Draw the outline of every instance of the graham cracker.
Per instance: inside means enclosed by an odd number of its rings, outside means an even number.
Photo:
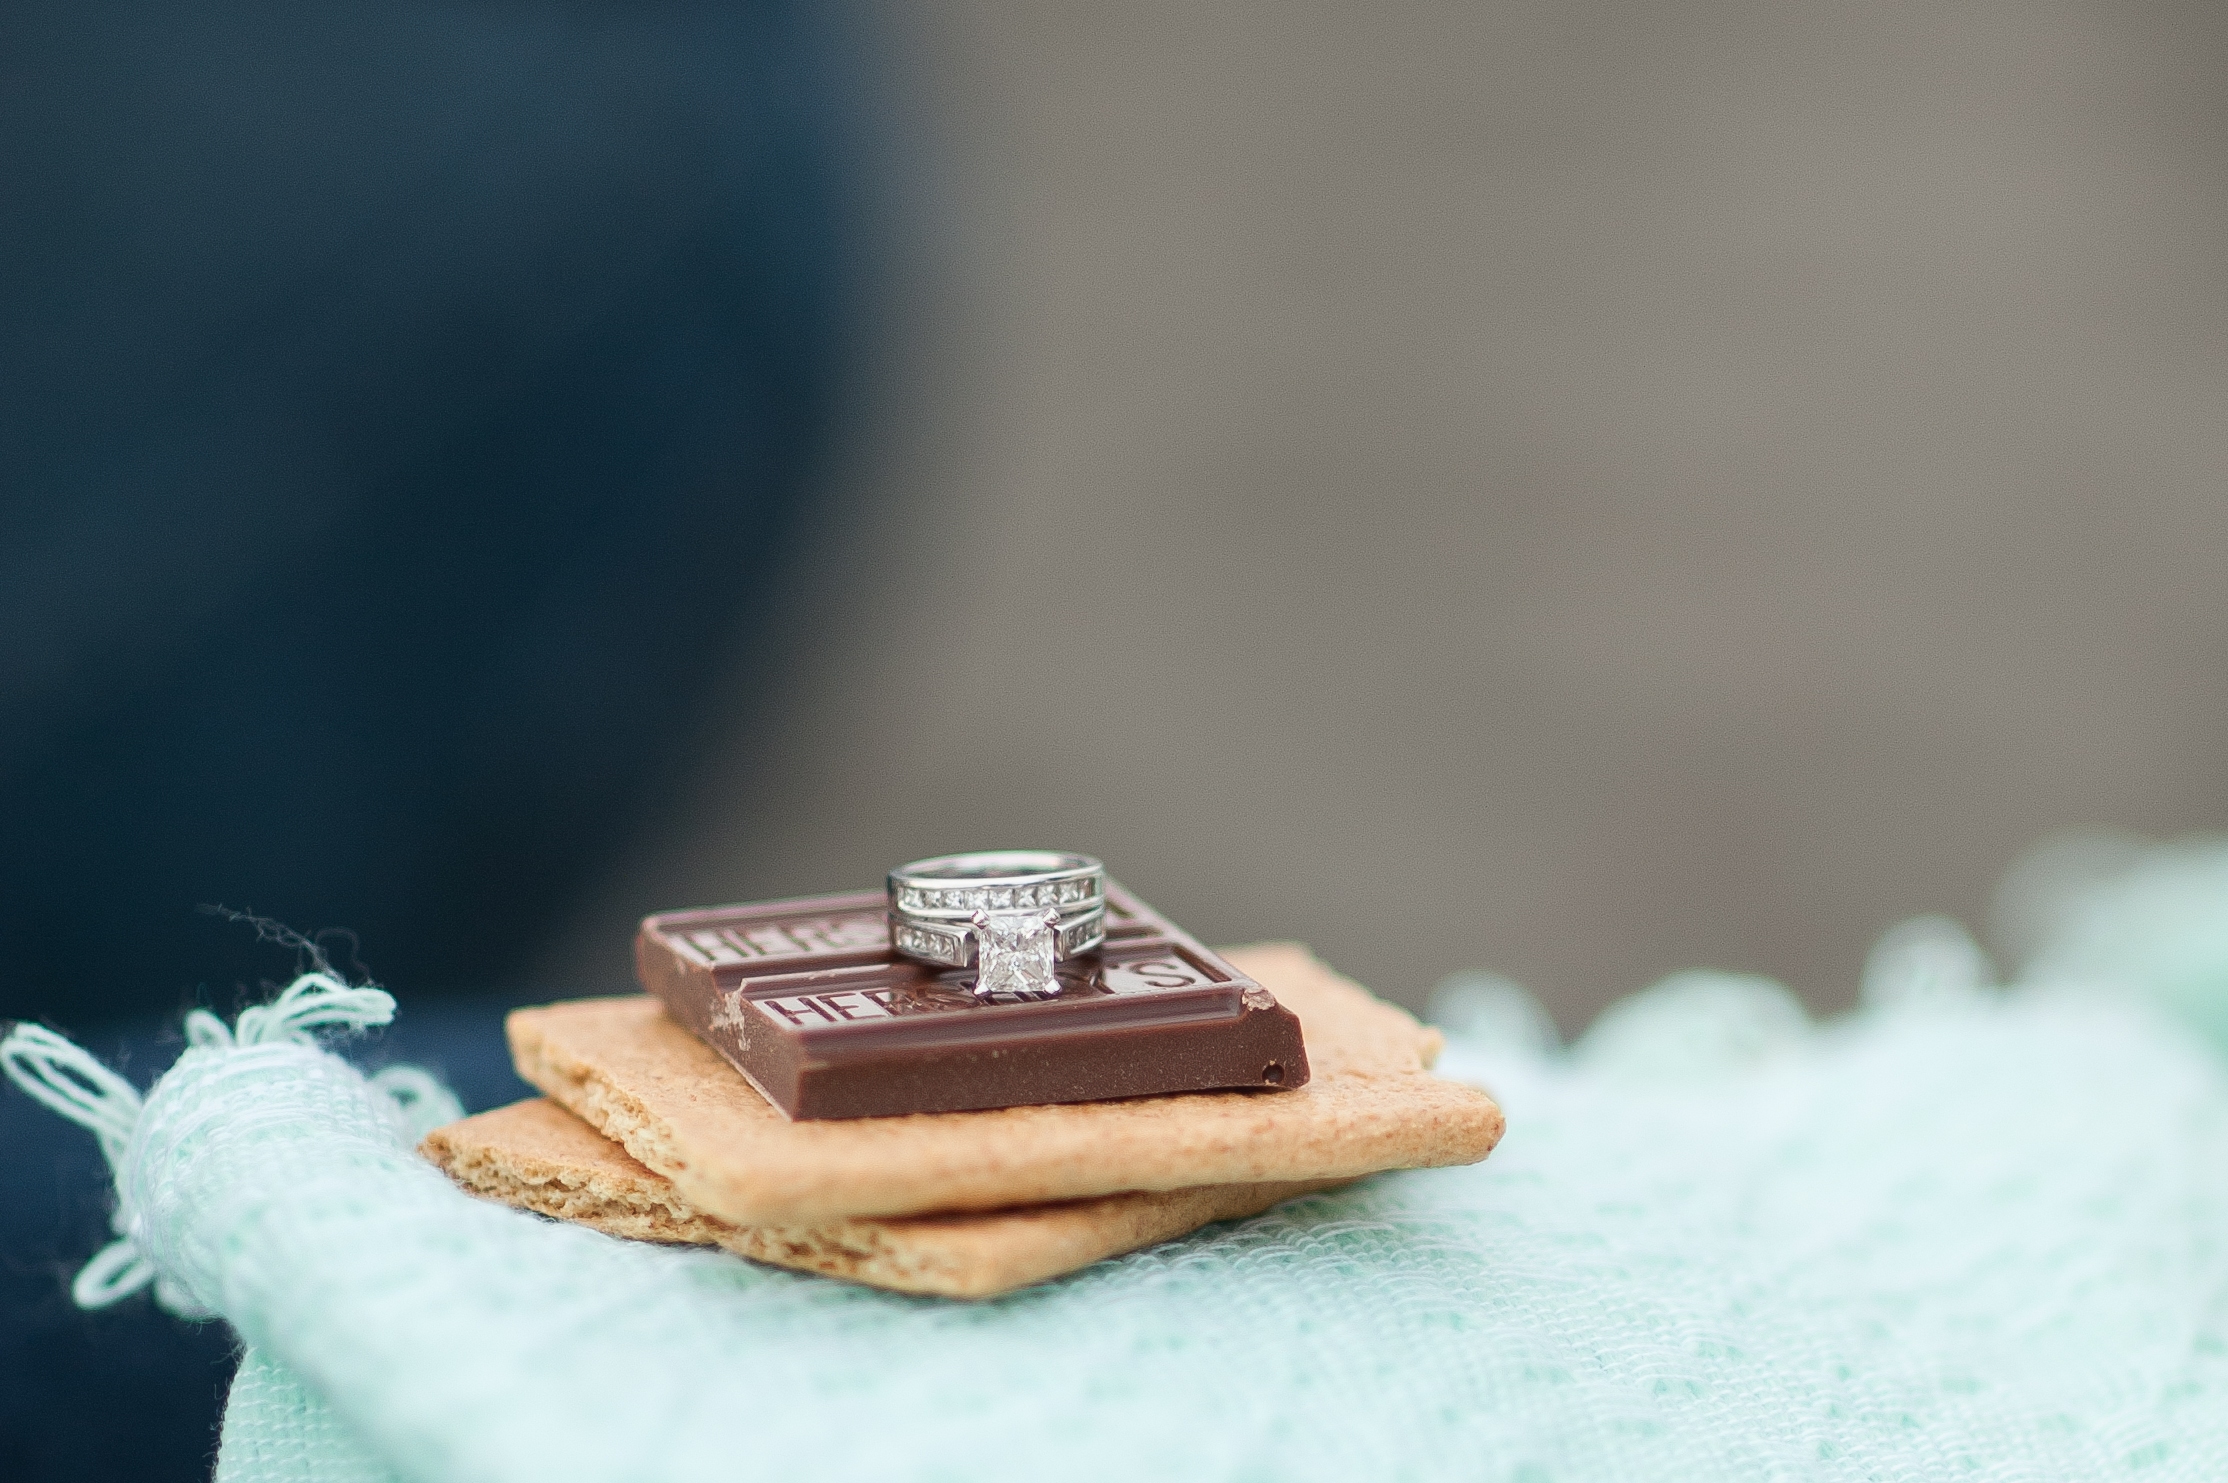
[[[1225,1092],[868,1119],[790,1122],[715,1052],[670,1020],[650,996],[578,1001],[515,1011],[506,1025],[519,1075],[668,1180],[691,1209],[737,1226],[817,1227],[843,1218],[993,1210],[1134,1191],[1348,1179],[1380,1170],[1473,1163],[1488,1155],[1503,1131],[1502,1111],[1481,1090],[1429,1074],[1441,1037],[1324,966],[1303,946],[1275,944],[1228,952],[1233,964],[1268,988],[1300,1019],[1313,1074],[1307,1085],[1289,1090]]]
[[[1209,1222],[1257,1214],[1286,1199],[1345,1182],[1335,1180],[1232,1185],[1111,1196],[975,1214],[843,1219],[804,1227],[738,1226],[698,1212],[665,1180],[551,1101],[531,1099],[448,1125],[427,1136],[420,1150],[471,1193],[625,1237],[671,1243],[718,1245],[752,1259],[898,1291],[964,1298],[990,1297],[1189,1233]]]

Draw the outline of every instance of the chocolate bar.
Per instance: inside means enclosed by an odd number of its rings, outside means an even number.
[[[1110,881],[1101,949],[1058,964],[1058,989],[977,995],[973,973],[909,961],[892,951],[885,895],[860,893],[659,914],[644,919],[636,941],[638,977],[676,1019],[726,1058],[776,1107],[795,1120],[838,1119],[1088,1101],[1204,1090],[1297,1088],[1310,1076],[1298,1020],[1271,993]]]

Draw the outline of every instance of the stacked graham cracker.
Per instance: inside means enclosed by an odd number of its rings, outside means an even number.
[[[1504,1128],[1500,1109],[1480,1090],[1431,1075],[1439,1034],[1332,972],[1296,945],[1269,945],[1226,954],[1300,1018],[1313,1075],[1308,1085],[1286,1091],[1212,1093],[844,1121],[790,1122],[715,1052],[674,1023],[651,996],[576,1001],[514,1012],[507,1026],[518,1073],[547,1095],[442,1127],[424,1140],[423,1151],[469,1192],[630,1238],[722,1246],[749,1258],[902,1291],[965,1297],[991,1296],[1382,1170],[1474,1163],[1489,1154]]]

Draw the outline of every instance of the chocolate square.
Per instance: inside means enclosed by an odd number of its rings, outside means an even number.
[[[972,970],[941,970],[898,957],[890,946],[885,897],[879,893],[838,895],[658,914],[644,920],[636,944],[639,978],[677,1021],[715,1048],[791,1119],[810,1120],[972,1110],[1210,1090],[1296,1088],[1309,1074],[1298,1021],[1272,994],[1111,881],[1104,948],[1058,965],[1059,992],[974,997]]]

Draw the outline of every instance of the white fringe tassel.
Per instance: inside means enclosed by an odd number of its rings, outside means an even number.
[[[153,1284],[158,1303],[183,1317],[206,1318],[214,1315],[166,1277],[143,1255],[137,1238],[139,1226],[123,1176],[145,1104],[143,1093],[67,1038],[38,1024],[18,1024],[0,1045],[0,1070],[29,1096],[93,1133],[117,1182],[118,1206],[111,1223],[117,1238],[85,1264],[71,1286],[73,1301],[89,1310],[108,1306]],[[243,1010],[232,1028],[206,1009],[190,1012],[183,1024],[190,1051],[222,1053],[265,1045],[314,1045],[314,1030],[361,1029],[390,1023],[396,1006],[391,995],[377,988],[352,986],[327,972],[301,975],[269,1004]],[[414,1067],[395,1066],[369,1078],[392,1102],[414,1136],[463,1115],[455,1097],[431,1075]]]

